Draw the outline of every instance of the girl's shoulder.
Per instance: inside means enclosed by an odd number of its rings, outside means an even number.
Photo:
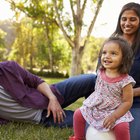
[[[136,82],[135,81],[132,77],[133,76],[131,76],[127,74],[122,74],[117,77],[112,78],[108,77],[105,73],[105,70],[99,70],[97,74],[99,76],[97,77],[109,83],[127,83],[125,84],[130,83],[134,84],[132,85],[134,86]]]
[[[126,86],[126,85],[131,83],[133,87],[136,83],[136,82],[133,78],[133,77],[127,74],[120,82],[122,83],[123,87]]]

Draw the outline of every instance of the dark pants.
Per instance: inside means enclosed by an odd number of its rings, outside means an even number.
[[[130,124],[130,132],[131,140],[140,140],[140,129],[139,131],[140,127],[140,108],[131,108],[130,110],[132,114],[132,115],[134,118],[134,119]]]
[[[42,118],[40,122],[40,124],[41,124],[46,127],[50,127],[51,126],[63,128],[68,127],[72,127],[73,121],[72,117],[73,119],[73,114],[74,112],[70,110],[64,110],[65,114],[66,114],[66,118],[64,118],[64,121],[60,123],[54,123],[54,122],[53,118],[52,113],[49,118],[46,118],[47,112],[47,110],[44,110],[42,114]]]
[[[82,74],[84,75],[75,76],[65,80],[56,84],[55,85],[56,88],[61,94],[64,98],[64,103],[62,105],[63,109],[64,108],[75,102],[76,100],[82,97],[83,97],[87,98],[94,90],[95,83],[96,79],[96,75],[92,74]]]
[[[96,75],[92,74],[85,74],[81,75],[75,76],[58,83],[54,84],[55,87],[60,93],[63,97],[64,99],[64,103],[62,104],[62,108],[64,108],[75,102],[78,99],[82,97],[83,97],[87,98],[94,90],[95,83],[96,79]],[[66,117],[64,121],[60,124],[57,123],[55,124],[54,125],[53,118],[51,115],[48,119],[47,117],[46,119],[46,113],[44,110],[43,114],[45,114],[45,115],[42,115],[42,119],[40,123],[46,126],[58,126],[62,128],[67,127],[72,127],[73,125],[73,113],[75,112],[68,110],[64,110],[66,114]]]

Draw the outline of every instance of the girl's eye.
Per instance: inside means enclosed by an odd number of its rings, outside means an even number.
[[[112,55],[116,55],[116,53],[114,52],[111,53]]]
[[[105,50],[104,52],[103,50],[102,54],[106,54]]]

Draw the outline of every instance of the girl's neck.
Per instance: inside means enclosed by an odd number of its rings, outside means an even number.
[[[114,69],[106,69],[105,72],[106,75],[111,78],[119,77],[120,75],[120,74],[117,69],[112,70]]]

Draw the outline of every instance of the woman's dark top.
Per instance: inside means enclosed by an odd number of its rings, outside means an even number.
[[[135,56],[133,64],[131,70],[129,74],[133,77],[136,82],[135,86],[134,87],[134,88],[139,87],[140,87],[140,51],[138,51],[138,52]],[[136,97],[134,97],[133,105],[132,108],[139,108],[140,106],[140,96]]]

